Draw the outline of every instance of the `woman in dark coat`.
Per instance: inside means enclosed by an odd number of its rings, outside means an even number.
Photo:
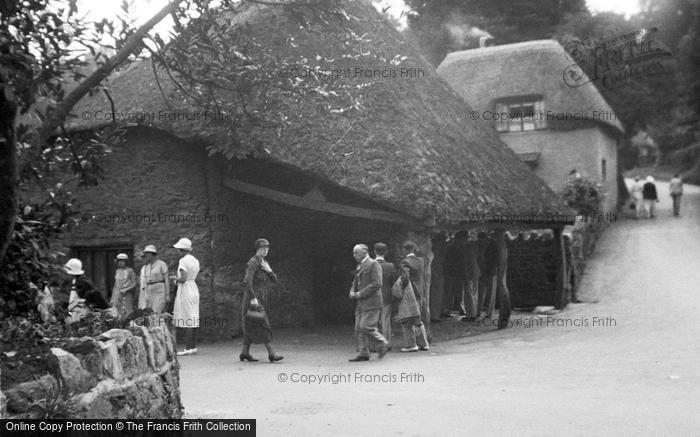
[[[282,356],[276,355],[270,343],[272,339],[272,331],[265,309],[271,284],[277,281],[277,277],[265,259],[269,250],[269,242],[265,239],[259,239],[255,241],[256,254],[248,261],[244,280],[246,287],[241,306],[242,311],[243,341],[243,348],[239,357],[241,361],[259,361],[250,355],[249,350],[251,344],[263,343],[267,349],[269,361],[274,362],[282,360]],[[257,311],[262,311],[264,315],[261,320],[245,316],[248,310]]]

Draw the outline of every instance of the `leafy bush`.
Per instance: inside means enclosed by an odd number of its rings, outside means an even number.
[[[26,203],[17,214],[13,234],[0,273],[0,318],[16,314],[29,314],[35,309],[34,298],[37,287],[41,287],[48,279],[61,273],[60,258],[65,254],[51,250],[50,242],[69,227],[76,214],[73,210],[71,196],[60,183],[49,190],[47,199],[42,203]]]
[[[586,178],[578,177],[569,181],[565,187],[562,194],[563,198],[568,205],[576,211],[579,215],[590,216],[601,212],[605,195],[603,186]]]

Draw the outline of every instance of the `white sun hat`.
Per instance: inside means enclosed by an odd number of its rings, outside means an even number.
[[[68,274],[73,275],[80,275],[84,274],[82,266],[82,262],[76,258],[72,258],[64,265],[64,269]]]
[[[124,253],[119,253],[116,257],[117,260],[128,260],[128,255]]]
[[[178,240],[178,241],[173,247],[177,249],[181,249],[191,251],[192,249],[192,245],[191,241],[187,238],[182,238]]]

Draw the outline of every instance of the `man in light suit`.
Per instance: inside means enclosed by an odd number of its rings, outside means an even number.
[[[388,352],[388,343],[384,336],[379,332],[377,327],[382,307],[382,297],[381,293],[382,281],[382,274],[381,265],[368,256],[369,248],[363,244],[356,244],[353,249],[353,256],[358,264],[354,277],[353,283],[349,293],[349,298],[357,301],[355,313],[355,330],[358,346],[358,356],[349,360],[353,362],[368,361],[370,356],[370,336],[381,344],[379,351],[380,360]]]
[[[398,273],[395,266],[384,258],[388,251],[387,245],[383,243],[376,243],[374,246],[375,259],[381,267],[382,275],[382,288],[381,286],[382,304],[383,304],[380,317],[381,333],[385,337],[389,344],[389,349],[391,349],[392,331],[391,332],[392,292],[391,294],[392,287],[398,278]]]

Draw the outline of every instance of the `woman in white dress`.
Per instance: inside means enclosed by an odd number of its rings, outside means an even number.
[[[177,355],[189,355],[196,354],[196,330],[199,326],[199,292],[195,280],[198,274],[200,267],[199,262],[195,257],[191,255],[192,248],[192,244],[190,240],[186,238],[181,238],[173,247],[177,249],[183,255],[178,264],[177,275],[170,279],[176,281],[178,285],[176,297],[174,302],[173,317],[175,326],[181,329],[185,342],[185,349],[177,353]]]

